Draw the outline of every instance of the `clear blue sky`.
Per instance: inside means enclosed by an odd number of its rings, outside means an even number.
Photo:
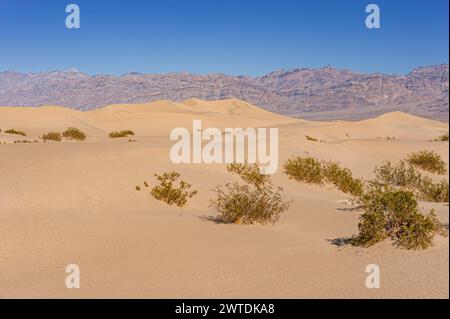
[[[259,75],[278,69],[290,69],[300,67],[318,68],[330,64],[338,68],[347,68],[364,72],[378,72],[403,74],[420,65],[448,63],[448,0],[339,0],[153,0],[0,0],[0,71],[11,69],[23,72],[35,72],[65,69],[75,67],[89,74],[104,73],[118,75],[132,71],[147,73],[181,72],[242,74]],[[365,6],[370,3],[377,3],[381,9],[381,29],[366,29],[364,22],[366,17]],[[81,10],[81,28],[70,30],[65,27],[65,7],[70,3],[77,3]]]

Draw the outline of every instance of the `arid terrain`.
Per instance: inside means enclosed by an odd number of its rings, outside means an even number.
[[[436,236],[432,247],[426,250],[407,250],[394,247],[388,240],[369,248],[340,245],[340,239],[356,234],[360,212],[344,201],[350,197],[331,186],[306,185],[288,179],[281,166],[292,155],[310,155],[320,159],[337,161],[351,169],[355,176],[371,179],[374,167],[386,160],[397,161],[411,152],[426,149],[436,151],[448,165],[448,142],[430,142],[449,129],[448,124],[398,112],[393,112],[362,121],[309,121],[272,113],[237,99],[210,101],[191,99],[180,103],[164,100],[141,104],[118,104],[84,112],[56,106],[30,107],[0,107],[0,275],[0,297],[34,297],[240,298],[449,298],[449,238]],[[203,127],[277,127],[279,131],[279,166],[272,178],[274,184],[283,186],[285,197],[294,202],[275,225],[229,225],[214,222],[215,213],[207,204],[214,195],[210,188],[237,179],[226,171],[224,164],[173,164],[169,157],[171,130],[176,127],[192,128],[193,119],[201,119]],[[172,170],[178,171],[198,192],[180,214],[180,210],[151,198],[149,188],[134,189],[145,181],[152,187],[156,182],[153,174]],[[40,136],[50,131],[62,131],[73,125],[88,134],[86,141],[43,142]],[[65,267],[69,264],[79,264],[81,273],[81,289],[67,289]],[[380,265],[381,285],[380,289],[368,289],[365,285],[367,264]],[[435,208],[440,222],[449,222],[449,204],[420,202],[421,209]],[[112,139],[108,135],[112,130],[134,130],[133,143],[127,138]],[[25,131],[26,137],[3,132],[9,128]],[[307,134],[327,143],[306,140]],[[34,143],[13,143],[18,140],[38,141]]]
[[[338,69],[328,66],[317,69],[299,68],[291,70],[279,70],[257,77],[243,75],[209,74],[201,75],[188,73],[144,74],[133,72],[117,76],[103,74],[91,75],[72,69],[58,71],[26,74],[13,71],[0,72],[0,106],[28,106],[59,105],[81,110],[89,110],[117,103],[137,103],[167,99],[180,102],[193,97],[209,100],[215,100],[235,97],[276,113],[305,119],[318,120],[343,119],[356,120],[372,118],[388,112],[399,111],[427,118],[448,122],[449,110],[449,69],[448,64],[444,64],[416,67],[406,75],[374,73],[362,73],[345,69]]]

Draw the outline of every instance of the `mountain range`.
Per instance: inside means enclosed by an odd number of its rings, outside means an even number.
[[[441,64],[416,68],[406,75],[391,75],[379,73],[361,73],[329,66],[318,69],[308,69],[278,70],[262,76],[234,76],[223,74],[210,74],[200,75],[188,73],[144,74],[133,72],[121,76],[103,75],[89,75],[74,69],[59,71],[26,74],[13,71],[0,72],[0,106],[26,106],[59,105],[80,110],[89,110],[111,104],[124,103],[138,103],[166,99],[181,101],[191,98],[214,100],[235,97],[277,113],[314,120],[349,119],[360,119],[367,118],[391,111],[401,111],[420,116],[448,122],[449,110],[449,64]]]

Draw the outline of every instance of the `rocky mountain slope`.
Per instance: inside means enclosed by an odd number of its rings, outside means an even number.
[[[81,110],[86,110],[116,103],[137,103],[165,99],[181,101],[191,98],[210,99],[221,99],[235,97],[278,113],[310,119],[358,119],[371,117],[390,111],[401,111],[438,120],[448,121],[449,107],[448,99],[449,83],[449,68],[447,64],[415,68],[408,75],[367,74],[333,68],[329,66],[319,69],[296,69],[288,71],[282,70],[273,72],[260,77],[240,76],[231,76],[223,74],[198,75],[186,73],[150,74],[128,73],[118,77],[109,75],[89,75],[74,69],[61,71],[27,74],[10,71],[0,72],[0,106],[23,106],[60,105]]]

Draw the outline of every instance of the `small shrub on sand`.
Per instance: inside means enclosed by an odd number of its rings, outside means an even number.
[[[441,135],[437,138],[432,141],[434,142],[442,142],[449,141],[449,132],[447,132]]]
[[[449,203],[449,184],[447,180],[443,179],[438,183],[433,183],[431,179],[427,177],[424,177],[421,182],[419,186],[419,198],[426,201]]]
[[[377,180],[381,183],[389,185],[395,187],[400,187],[412,190],[418,187],[421,182],[422,176],[413,166],[405,164],[405,161],[400,161],[396,164],[393,164],[389,161],[385,161],[381,166],[375,167],[374,172]]]
[[[269,223],[274,223],[279,220],[280,215],[289,208],[291,202],[283,199],[281,187],[274,188],[269,175],[261,174],[259,168],[256,164],[228,164],[227,170],[240,176],[245,183],[242,185],[236,182],[232,183],[227,183],[224,188],[219,186],[212,190],[216,193],[216,198],[210,200],[210,207],[214,209],[218,214],[221,221],[225,223],[245,224],[260,223],[264,224]]]
[[[381,167],[376,167],[374,171],[376,177],[375,181],[380,184],[387,185],[391,187],[413,192],[418,199],[422,200],[436,202],[448,202],[449,196],[449,188],[448,181],[444,180],[436,184],[428,177],[424,176],[416,169],[411,165],[407,165],[404,160],[396,164],[386,161]]]
[[[86,134],[77,128],[73,127],[70,127],[62,133],[63,137],[73,139],[80,141],[84,141],[86,138]]]
[[[192,185],[183,180],[180,181],[178,186],[173,185],[181,175],[177,172],[173,171],[164,173],[162,175],[154,174],[160,184],[152,188],[151,195],[156,199],[165,202],[169,205],[175,205],[181,208],[185,206],[188,200],[197,194],[197,190],[189,191]]]
[[[12,129],[8,129],[4,131],[4,133],[11,134],[19,135],[23,136],[27,136],[26,133],[20,130]]]
[[[316,142],[319,140],[315,138],[308,135],[306,135],[306,138],[307,140]]]
[[[446,167],[446,163],[441,159],[440,155],[433,151],[424,150],[422,151],[416,152],[408,155],[406,161],[410,164],[426,171],[437,174],[442,175],[446,174],[447,170]]]
[[[142,190],[140,189],[142,188],[138,185],[134,188],[138,191]]]
[[[352,173],[348,168],[342,167],[337,163],[331,162],[323,162],[308,156],[304,158],[298,157],[294,158],[290,158],[284,165],[284,173],[288,175],[290,178],[300,182],[321,184],[325,182],[328,182],[335,185],[340,190],[345,193],[348,193],[357,197],[363,193],[364,189],[364,185],[363,180],[353,177]]]
[[[372,183],[371,187],[361,198],[365,208],[365,212],[360,216],[360,220],[358,224],[359,234],[353,237],[351,241],[352,245],[367,247],[381,241],[386,238],[391,238],[397,246],[409,249],[426,249],[432,244],[435,233],[444,234],[444,227],[437,219],[433,209],[426,215],[419,212],[417,202],[412,192],[394,189],[389,186],[376,183]]]
[[[348,168],[342,167],[337,163],[332,162],[328,162],[323,164],[323,170],[325,178],[328,182],[334,184],[341,192],[348,193],[356,197],[358,197],[362,195],[364,191],[364,183],[362,179],[354,178],[352,172]]]
[[[57,132],[51,132],[44,134],[42,137],[43,140],[50,140],[57,141],[61,141],[62,137],[61,133]]]
[[[127,137],[131,135],[134,135],[134,132],[130,130],[123,130],[121,131],[114,131],[110,133],[109,132],[109,137],[114,138]]]
[[[321,162],[315,158],[309,157],[294,157],[287,160],[283,167],[284,167],[284,173],[288,175],[290,179],[294,179],[297,181],[301,182],[318,184],[322,184],[324,179],[324,174]]]

